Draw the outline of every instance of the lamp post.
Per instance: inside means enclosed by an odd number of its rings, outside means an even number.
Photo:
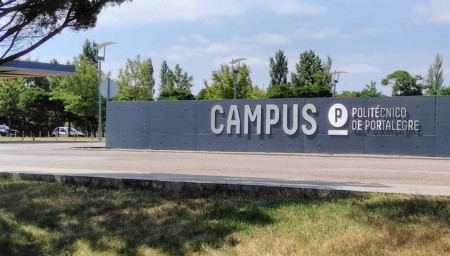
[[[337,96],[336,95],[336,86],[339,80],[340,74],[346,73],[348,72],[342,71],[335,71],[331,73],[332,77],[331,85],[333,86],[333,97]]]
[[[102,112],[101,107],[101,96],[100,92],[101,76],[101,62],[105,60],[106,46],[113,44],[115,43],[111,42],[104,42],[96,45],[94,48],[98,50],[99,53],[102,48],[103,48],[103,56],[100,56],[98,52],[97,54],[98,70],[98,117],[98,141],[102,141],[102,136],[103,130],[102,132],[101,112]]]
[[[234,96],[234,99],[237,99],[237,90],[236,77],[236,73],[239,71],[234,69],[234,64],[238,64],[238,67],[241,61],[246,60],[246,58],[239,58],[235,59],[231,59],[233,60],[229,63],[232,65],[233,79]]]

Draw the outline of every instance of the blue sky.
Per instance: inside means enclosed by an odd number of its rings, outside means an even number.
[[[275,0],[135,0],[118,7],[110,7],[101,12],[96,28],[80,32],[64,31],[30,54],[31,58],[46,62],[54,58],[64,63],[79,54],[85,38],[98,42],[112,41],[118,43],[107,47],[106,60],[102,65],[102,70],[112,72],[112,76],[116,77],[119,69],[124,67],[127,59],[134,59],[138,53],[144,58],[151,58],[155,69],[155,76],[158,85],[160,64],[165,59],[172,69],[177,63],[194,78],[193,92],[197,93],[203,86],[203,80],[211,81],[211,72],[234,58],[246,57],[245,63],[250,66],[252,83],[266,89],[269,83],[269,59],[279,49],[283,49],[289,60],[289,71],[293,72],[300,53],[311,49],[323,59],[329,56],[333,59],[332,70],[349,72],[340,77],[337,90],[360,90],[372,80],[376,82],[378,89],[390,95],[391,89],[381,85],[381,79],[391,72],[401,69],[424,77],[438,52],[444,57],[445,86],[450,85],[450,0],[376,0],[335,0],[331,1]]]

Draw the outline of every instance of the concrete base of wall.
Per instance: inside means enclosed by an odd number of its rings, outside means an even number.
[[[205,196],[213,194],[223,193],[233,195],[243,195],[262,196],[266,195],[277,196],[296,196],[305,198],[316,197],[359,195],[368,194],[368,192],[363,192],[340,190],[313,188],[285,187],[257,185],[223,184],[168,181],[117,178],[101,177],[81,176],[46,174],[2,172],[0,178],[5,178],[51,182],[55,182],[65,184],[87,186],[97,188],[122,189],[128,188],[150,190],[150,191],[165,192],[183,194],[194,196]]]

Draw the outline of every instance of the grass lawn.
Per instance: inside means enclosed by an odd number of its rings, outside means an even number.
[[[450,198],[376,194],[363,196],[308,198],[272,196],[262,197],[220,194],[203,197],[192,197],[184,195],[158,193],[142,190],[113,190],[10,179],[0,179],[0,255],[450,255]]]

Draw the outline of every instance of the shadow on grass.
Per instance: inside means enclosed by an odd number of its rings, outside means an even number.
[[[48,255],[73,254],[82,249],[87,254],[98,252],[109,252],[128,255],[137,255],[140,248],[150,248],[158,252],[173,255],[183,255],[198,251],[205,247],[220,248],[228,244],[232,246],[237,243],[229,234],[245,230],[253,226],[271,225],[275,221],[265,211],[271,203],[259,199],[234,196],[229,198],[225,195],[214,195],[206,197],[188,197],[136,190],[102,190],[76,186],[64,186],[52,183],[42,183],[0,179],[0,252],[5,255]]]
[[[189,196],[143,190],[120,189],[97,189],[88,187],[63,185],[52,183],[23,181],[10,179],[0,179],[0,254],[11,255],[71,255],[75,254],[92,255],[96,253],[129,255],[152,254],[186,255],[200,253],[207,248],[218,249],[229,246],[235,246],[240,243],[233,234],[275,224],[276,220],[272,215],[273,211],[286,206],[319,206],[330,203],[342,205],[355,204],[362,207],[364,212],[382,212],[387,219],[402,215],[408,207],[400,206],[396,214],[391,211],[393,201],[367,201],[367,196],[358,196],[351,194],[338,194],[327,197],[323,197],[315,195],[305,196],[262,195],[256,196],[223,193],[204,196]]]

